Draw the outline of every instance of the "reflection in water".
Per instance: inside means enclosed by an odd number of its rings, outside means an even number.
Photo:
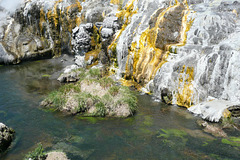
[[[27,152],[35,147],[40,141],[47,150],[59,149],[65,151],[71,159],[75,160],[84,159],[180,159],[222,159],[226,158],[233,159],[238,159],[240,155],[239,147],[222,143],[222,139],[213,137],[203,132],[199,126],[195,123],[198,118],[187,112],[185,108],[180,108],[175,106],[171,106],[156,102],[149,96],[145,95],[139,95],[139,104],[137,114],[133,117],[121,119],[109,118],[76,117],[66,116],[60,113],[47,112],[39,108],[39,103],[43,98],[47,94],[61,85],[55,80],[58,75],[60,70],[66,65],[54,60],[43,60],[34,62],[27,62],[20,65],[12,66],[4,66],[0,67],[0,121],[10,126],[16,130],[16,138],[11,148],[7,154],[0,157],[0,159],[12,160],[22,159]],[[240,137],[239,133],[232,132],[231,136]]]

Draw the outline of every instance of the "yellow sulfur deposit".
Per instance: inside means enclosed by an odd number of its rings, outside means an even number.
[[[125,22],[124,23],[121,29],[118,33],[115,34],[115,37],[112,43],[111,44],[110,46],[109,44],[108,50],[112,50],[114,47],[115,45],[116,47],[116,42],[119,38],[124,30],[125,30],[127,26],[130,22],[131,17],[135,14],[137,13],[137,8],[135,11],[134,8],[134,4],[135,0],[129,0],[125,7],[123,8],[125,9],[120,10],[117,14],[116,16],[121,20]],[[111,0],[111,3],[115,4],[118,3],[116,4],[122,3],[121,0]]]
[[[176,104],[180,106],[190,107],[194,104],[192,104],[193,94],[193,87],[192,82],[194,79],[194,68],[192,67],[187,67],[183,66],[183,68],[179,75],[179,79],[178,90],[176,94],[176,100],[177,100]]]
[[[186,2],[180,3],[176,0],[176,3],[173,5],[171,5],[167,8],[162,10],[156,18],[155,26],[151,27],[147,29],[142,33],[139,41],[137,42],[133,42],[129,53],[128,61],[126,64],[126,74],[125,78],[134,80],[144,85],[152,79],[153,79],[157,71],[167,60],[166,60],[170,52],[171,46],[175,45],[179,46],[185,44],[187,35],[186,34],[189,30],[193,21],[188,22],[187,18],[190,12],[190,11]],[[181,22],[182,22],[181,26],[172,25],[172,26],[176,26],[175,30],[179,32],[180,36],[175,41],[175,43],[171,42],[164,34],[168,34],[165,29],[158,26],[170,26],[172,19],[176,17],[176,19],[182,19]],[[168,16],[172,14],[175,16]],[[131,65],[133,66],[131,69]]]
[[[44,35],[44,27],[47,22],[50,26],[52,31],[54,44],[55,44],[53,53],[54,51],[55,56],[57,56],[61,55],[61,43],[69,43],[68,36],[68,32],[72,33],[72,29],[77,25],[80,25],[82,21],[80,16],[79,18],[77,13],[81,12],[82,8],[81,3],[77,0],[74,1],[76,2],[72,4],[65,8],[60,8],[59,6],[62,1],[63,0],[56,0],[53,9],[48,10],[46,14],[46,10],[45,12],[43,8],[40,11],[40,23],[39,21],[40,30],[43,37]]]

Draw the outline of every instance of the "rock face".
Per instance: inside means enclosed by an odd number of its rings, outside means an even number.
[[[151,90],[156,97],[164,101],[164,96],[167,101],[177,105],[189,107],[195,104],[206,101],[208,97],[230,101],[239,102],[240,100],[239,75],[237,71],[240,66],[238,60],[240,55],[239,48],[239,29],[240,19],[239,17],[240,3],[234,0],[184,1],[179,0],[177,1],[168,0],[150,1],[142,0],[138,1],[130,0],[124,2],[124,7],[120,14],[123,18],[124,24],[121,31],[115,40],[119,69],[119,75],[136,81],[144,86],[150,86]]]
[[[31,1],[25,1],[25,3],[21,4],[14,14],[7,15],[10,19],[8,23],[3,24],[0,26],[3,36],[0,41],[5,51],[0,53],[0,63],[18,63],[23,60],[34,59],[38,59],[42,57],[50,57],[56,55],[61,55],[61,51],[69,51],[70,47],[69,43],[71,38],[71,34],[73,27],[80,24],[81,19],[77,13],[81,11],[82,8],[79,1],[56,1],[52,0],[48,1],[38,0]],[[3,10],[2,12],[7,12]]]
[[[0,51],[0,63],[18,63],[21,59],[39,57],[39,55],[57,55],[64,51],[69,51],[80,55],[78,66],[93,65],[99,62],[103,64],[108,64],[114,61],[118,62],[118,76],[136,82],[142,86],[147,88],[153,95],[169,104],[176,104],[180,106],[190,107],[205,101],[210,97],[221,100],[240,102],[240,73],[235,71],[240,70],[240,65],[239,60],[240,56],[239,47],[240,42],[239,38],[240,32],[240,2],[233,0],[125,0],[121,1],[117,0],[94,0],[76,1],[72,0],[58,1],[52,0],[48,1],[38,0],[26,1],[22,6],[22,9],[17,10],[15,14],[10,16],[1,8],[2,14],[6,15],[0,28],[1,38]],[[89,51],[94,51],[90,55]]]
[[[14,130],[8,127],[2,123],[0,123],[0,153],[5,151],[11,144],[12,140],[13,142],[14,134]]]

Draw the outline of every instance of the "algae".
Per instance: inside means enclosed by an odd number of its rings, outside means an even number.
[[[144,119],[143,124],[146,126],[152,126],[153,124],[153,119],[149,116],[144,116]]]
[[[234,147],[240,147],[240,137],[229,137],[229,139],[225,139],[227,138],[222,139],[222,143],[230,145]]]
[[[0,111],[1,118],[2,117],[6,117],[7,115],[8,114],[4,111]],[[2,116],[2,115],[3,115],[4,116]]]
[[[160,138],[164,144],[172,147],[179,148],[179,146],[185,146],[187,141],[189,140],[186,138],[187,134],[186,132],[181,130],[175,129],[161,129],[161,130],[158,136],[156,137],[159,138]]]
[[[42,77],[47,77],[47,78],[51,77],[51,75],[45,74],[46,75],[42,75]]]

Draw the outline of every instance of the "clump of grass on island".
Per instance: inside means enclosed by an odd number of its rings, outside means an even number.
[[[127,87],[122,86],[118,86],[111,78],[103,76],[102,72],[98,69],[94,69],[86,70],[81,69],[81,74],[80,79],[77,83],[73,83],[64,85],[57,90],[50,93],[47,97],[41,104],[43,106],[48,108],[65,112],[73,114],[80,114],[83,116],[88,116],[103,117],[107,116],[116,117],[127,117],[132,115],[135,113],[137,106],[137,99],[135,93]]]
[[[37,147],[31,152],[30,152],[25,156],[24,160],[30,160],[28,159],[35,160],[45,160],[47,156],[47,155],[44,151],[43,146],[42,148],[42,144],[39,143]]]

